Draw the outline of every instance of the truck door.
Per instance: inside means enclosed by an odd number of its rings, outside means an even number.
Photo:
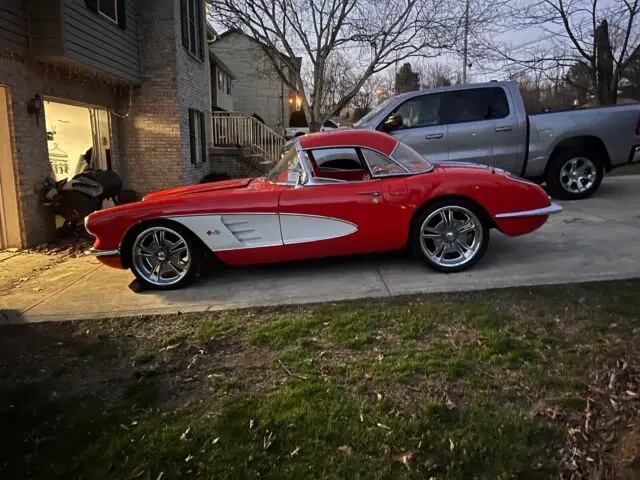
[[[444,93],[443,104],[444,120],[447,125],[448,149],[448,161],[465,161],[490,165],[519,174],[518,155],[519,145],[517,116],[510,109],[506,94],[501,86],[452,91]]]
[[[448,158],[448,148],[447,127],[442,121],[442,93],[431,93],[417,96],[410,98],[398,106],[390,115],[394,116],[400,114],[403,122],[391,132],[392,135],[408,145],[432,162],[445,162]]]

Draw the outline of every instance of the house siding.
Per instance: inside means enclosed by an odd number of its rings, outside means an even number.
[[[82,63],[123,79],[129,82],[137,84],[141,82],[140,67],[140,58],[137,10],[133,0],[126,0],[126,29],[122,29],[108,19],[97,14],[86,7],[84,0],[65,0],[64,18],[65,44],[65,56],[74,61]]]
[[[266,124],[278,132],[289,126],[289,110],[288,101],[290,90],[282,81],[272,66],[269,59],[257,44],[240,33],[232,33],[210,44],[210,50],[223,61],[236,77],[233,82],[234,109],[251,115],[255,113],[264,119]]]
[[[29,0],[29,19],[31,27],[31,52],[36,59],[62,56],[64,53],[64,47],[63,43],[64,35],[62,28],[63,0],[52,0],[48,1],[36,0]]]
[[[27,54],[29,45],[28,36],[28,28],[26,4],[24,0],[3,0],[0,6],[0,51],[6,49],[21,55]]]

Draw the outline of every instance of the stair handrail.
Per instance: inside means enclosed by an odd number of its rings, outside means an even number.
[[[227,111],[213,112],[213,123],[214,145],[217,146],[231,146],[230,145],[248,148],[255,154],[262,156],[265,160],[275,163],[278,159],[285,140],[280,134],[263,123],[255,117],[249,115],[243,112]]]

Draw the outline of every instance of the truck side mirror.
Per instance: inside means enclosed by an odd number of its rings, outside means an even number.
[[[403,126],[403,119],[401,113],[395,113],[387,118],[387,119],[384,123],[384,131],[389,132],[399,129]]]

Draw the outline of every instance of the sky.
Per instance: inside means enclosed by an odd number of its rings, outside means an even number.
[[[495,45],[503,45],[507,44],[516,49],[515,56],[526,57],[531,49],[552,49],[554,43],[561,37],[550,34],[548,30],[550,26],[546,26],[547,30],[541,27],[534,27],[523,29],[518,29],[508,26],[508,19],[500,18],[496,22],[507,26],[498,25],[493,28],[497,33],[488,38]],[[503,62],[483,60],[485,61],[474,61],[473,65],[468,72],[470,82],[480,82],[492,80],[505,80],[510,75]],[[442,55],[432,60],[425,59],[420,62],[427,64],[434,62],[447,65],[451,71],[461,71],[463,62],[460,55]],[[600,11],[615,5],[620,5],[623,0],[598,0],[598,7]],[[540,3],[545,0],[511,0],[512,5],[529,5]],[[590,4],[592,0],[565,0],[566,3],[576,3],[584,2]],[[556,27],[558,33],[564,32],[562,27]],[[396,66],[391,66],[388,73],[392,73]],[[419,61],[411,60],[411,64],[417,65]],[[583,20],[591,24],[590,17]],[[636,28],[640,29],[640,19]]]

